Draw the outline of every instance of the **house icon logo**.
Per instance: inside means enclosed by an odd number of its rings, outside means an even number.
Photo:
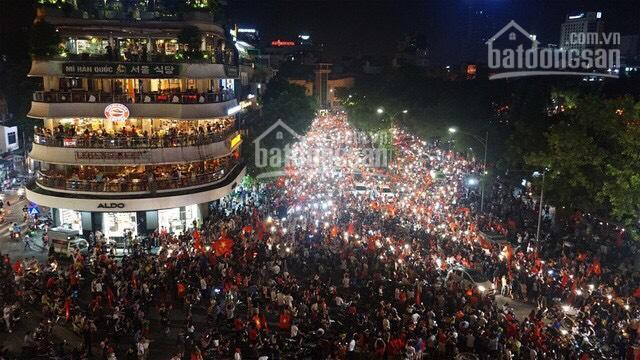
[[[489,39],[485,43],[491,51],[496,40],[500,39],[506,32],[508,41],[515,43],[519,37],[522,37],[530,40],[532,49],[534,47],[538,47],[539,43],[540,42],[536,40],[536,36],[532,35],[524,29],[518,24],[513,20],[512,20]]]
[[[265,178],[281,176],[285,174],[283,170],[284,166],[291,163],[291,152],[293,143],[302,139],[302,136],[295,131],[283,121],[279,119],[257,137],[253,141],[254,147],[255,167],[263,172],[258,175],[257,178]]]
[[[605,77],[618,78],[617,74],[611,72],[620,67],[620,49],[594,46],[582,49],[566,49],[554,47],[542,47],[535,34],[531,34],[513,20],[512,20],[485,42],[488,49],[488,66],[492,74],[489,76],[489,80],[544,75],[560,75],[581,76],[585,79],[595,77]]]

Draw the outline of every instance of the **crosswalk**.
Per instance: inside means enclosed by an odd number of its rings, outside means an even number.
[[[27,224],[24,220],[24,215],[22,209],[29,204],[27,200],[19,200],[18,195],[6,194],[4,201],[4,221],[0,225],[0,241],[4,240],[8,240],[13,224],[15,223],[19,225],[21,229],[25,229]],[[5,202],[10,201],[11,206],[7,206]]]

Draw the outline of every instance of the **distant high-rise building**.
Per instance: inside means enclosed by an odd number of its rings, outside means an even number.
[[[572,49],[582,50],[586,48],[594,47],[600,39],[601,41],[604,28],[603,13],[599,11],[598,12],[574,13],[567,15],[567,19],[561,26],[561,31],[559,44],[560,48],[565,50]]]
[[[317,63],[315,69],[315,93],[316,99],[319,107],[323,109],[327,108],[329,104],[329,98],[328,93],[329,89],[328,82],[329,78],[329,74],[331,71],[331,64],[327,63]]]

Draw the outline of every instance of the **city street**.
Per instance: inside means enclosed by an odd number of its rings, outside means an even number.
[[[0,202],[0,360],[614,360],[640,360],[640,80],[640,18],[636,1],[599,2],[455,1],[325,1],[114,0],[6,0],[0,33],[10,41],[0,49],[0,188]]]
[[[500,295],[496,295],[496,304],[500,306],[506,305],[512,309],[515,316],[521,321],[528,317],[532,310],[536,309],[536,307],[530,304],[525,303],[517,300],[514,300],[508,297]]]
[[[24,215],[23,208],[30,203],[25,199],[20,200],[20,197],[16,191],[8,191],[4,193],[4,220],[0,225],[0,251],[10,255],[12,259],[22,259],[30,257],[35,257],[40,260],[46,260],[47,252],[42,250],[42,242],[38,233],[32,239],[32,245],[30,249],[26,248],[24,242],[21,240],[10,239],[10,234],[14,224],[18,224],[22,231],[26,229],[27,224],[24,220]],[[11,204],[7,207],[7,200]]]

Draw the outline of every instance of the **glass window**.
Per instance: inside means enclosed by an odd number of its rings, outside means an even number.
[[[7,136],[9,146],[10,145],[15,144],[17,140],[16,132],[9,132]]]

